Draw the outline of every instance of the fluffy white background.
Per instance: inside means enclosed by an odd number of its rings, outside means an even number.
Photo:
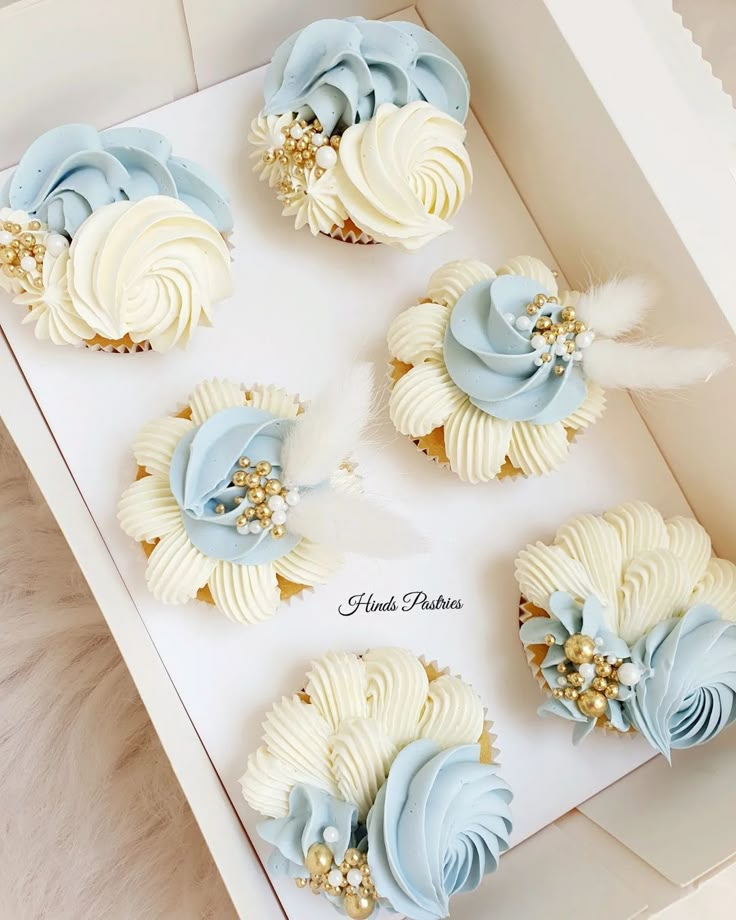
[[[133,920],[214,918],[230,920],[235,914],[203,840],[115,644],[64,539],[4,428],[0,430],[0,917],[15,920]]]

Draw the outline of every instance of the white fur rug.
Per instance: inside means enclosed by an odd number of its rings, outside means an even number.
[[[0,425],[0,917],[10,920],[192,920],[209,917],[226,920],[236,916],[200,833],[115,644],[62,535],[8,435]]]

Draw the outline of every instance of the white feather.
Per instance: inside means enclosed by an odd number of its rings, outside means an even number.
[[[577,316],[600,336],[608,338],[615,338],[637,327],[648,309],[654,301],[655,289],[648,280],[636,277],[612,278],[613,279],[592,287],[581,295],[576,308]]]
[[[587,377],[606,388],[625,388],[635,390],[667,390],[705,381],[725,368],[730,363],[727,353],[713,348],[681,348],[602,340],[596,340],[583,351],[583,368]]]
[[[358,364],[351,369],[344,379],[332,382],[308,407],[293,426],[285,439],[282,451],[282,475],[285,481],[303,486],[317,485],[330,477],[353,449],[370,415],[373,390],[373,366],[369,364]]]
[[[335,491],[329,487],[324,487],[305,494],[299,504],[289,509],[287,526],[289,530],[313,542],[341,552],[348,552],[381,558],[393,558],[407,556],[425,549],[426,543],[413,526],[400,516],[372,502],[361,495]]]

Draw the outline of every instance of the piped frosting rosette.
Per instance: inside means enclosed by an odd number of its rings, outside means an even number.
[[[426,298],[400,313],[388,331],[392,384],[389,412],[397,431],[410,437],[421,450],[468,482],[475,483],[516,475],[537,476],[556,470],[566,459],[572,438],[599,418],[605,407],[604,387],[667,389],[707,378],[726,364],[725,356],[712,349],[661,349],[638,342],[620,342],[615,339],[633,329],[652,300],[649,288],[638,279],[616,279],[582,293],[559,291],[556,274],[537,258],[524,256],[512,259],[496,271],[481,261],[456,261],[445,264],[431,276]]]
[[[510,813],[511,791],[499,774],[482,703],[468,684],[399,648],[378,648],[361,655],[334,652],[313,663],[303,691],[277,703],[265,719],[263,743],[250,757],[241,784],[245,801],[266,818],[257,828],[262,838],[274,847],[268,863],[272,874],[292,876],[299,887],[321,894],[348,917],[366,919],[384,907],[411,920],[439,920],[448,916],[451,896],[478,888],[484,876],[496,870],[501,853],[507,849],[512,825]]]
[[[99,132],[87,125],[64,125],[41,136],[30,146],[0,194],[0,287],[13,295],[14,302],[29,309],[24,322],[33,323],[36,337],[56,343],[120,352],[185,347],[196,325],[211,325],[214,304],[230,295],[232,288],[228,235],[233,225],[226,195],[217,182],[195,163],[172,156],[170,143],[160,134],[143,128],[122,128]]]
[[[710,539],[701,525],[689,517],[666,518],[645,502],[632,502],[598,516],[582,515],[561,526],[551,544],[536,543],[520,553],[515,565],[522,596],[520,636],[532,669],[550,698],[540,707],[539,714],[557,716],[573,723],[573,740],[577,743],[596,727],[623,733],[639,733],[670,761],[672,751],[708,742],[736,718],[736,564],[713,556]]]
[[[408,523],[362,496],[361,482],[349,457],[370,409],[372,378],[369,366],[359,366],[343,381],[335,384],[305,409],[296,397],[271,385],[246,387],[224,380],[208,380],[195,388],[182,412],[151,422],[140,433],[132,449],[139,468],[137,478],[122,494],[118,515],[123,531],[142,544],[148,556],[146,583],[157,601],[177,605],[195,598],[215,605],[230,620],[249,624],[271,617],[281,602],[325,582],[340,566],[345,553],[353,552],[384,557],[399,556],[422,547]]]
[[[344,20],[318,20],[290,37],[278,48],[266,72],[263,110],[253,121],[249,135],[256,172],[275,189],[285,215],[294,218],[296,230],[307,225],[313,234],[324,233],[349,242],[382,242],[412,251],[451,229],[450,222],[471,188],[472,172],[464,142],[469,93],[467,77],[457,57],[429,32],[411,23],[371,21],[354,17]]]

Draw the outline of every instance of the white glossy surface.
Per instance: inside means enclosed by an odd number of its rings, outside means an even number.
[[[385,362],[385,333],[392,316],[423,293],[432,270],[446,259],[474,257],[497,264],[525,252],[550,259],[543,241],[507,176],[474,120],[470,124],[470,149],[476,172],[475,190],[456,220],[456,231],[411,257],[382,246],[351,246],[293,231],[268,189],[252,176],[243,143],[246,127],[260,100],[261,73],[253,72],[135,121],[165,131],[183,154],[208,164],[232,190],[236,215],[235,247],[236,296],[215,313],[215,328],[199,330],[187,352],[125,356],[85,352],[38,342],[5,299],[0,306],[2,325],[168,671],[247,828],[252,831],[256,821],[238,795],[237,780],[259,738],[262,719],[272,701],[301,685],[308,661],[330,647],[359,650],[385,643],[403,645],[449,666],[476,687],[494,720],[503,767],[515,786],[516,843],[650,757],[647,748],[633,741],[592,738],[582,756],[570,746],[567,726],[537,719],[538,689],[526,670],[517,635],[513,554],[529,540],[549,537],[559,522],[577,511],[597,510],[629,498],[645,498],[670,514],[688,510],[681,494],[628,396],[613,397],[605,417],[579,440],[566,467],[554,477],[479,487],[465,486],[394,434],[382,414],[359,457],[369,490],[384,495],[432,537],[433,553],[407,562],[381,563],[353,558],[328,586],[295,602],[255,629],[233,625],[207,607],[164,608],[144,588],[144,555],[119,530],[115,516],[116,499],[133,474],[132,440],[144,422],[177,408],[196,381],[213,374],[278,383],[308,398],[336,371],[360,357]],[[351,595],[370,590],[379,598],[419,589],[465,600],[460,612],[337,615],[337,607]],[[291,916],[306,920],[324,916],[324,907],[281,881],[276,885]],[[489,894],[489,886],[458,900],[453,918],[473,919]]]

